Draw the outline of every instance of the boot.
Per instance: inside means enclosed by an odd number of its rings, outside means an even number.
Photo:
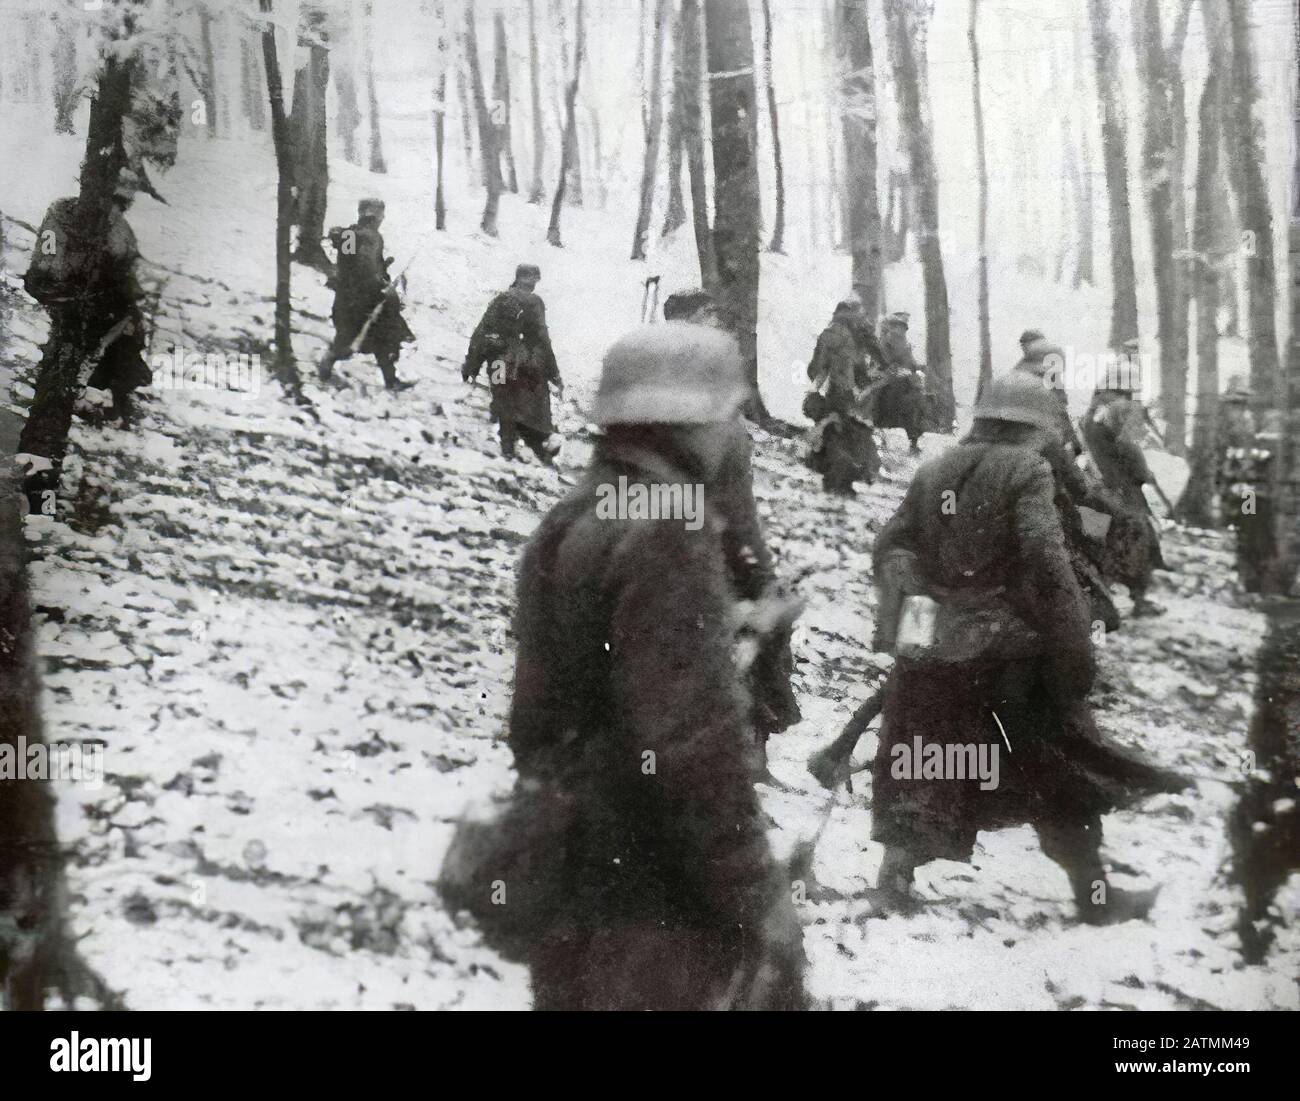
[[[414,381],[399,379],[396,373],[395,362],[390,360],[379,361],[380,367],[386,389],[392,392],[399,392],[409,389],[415,385]]]

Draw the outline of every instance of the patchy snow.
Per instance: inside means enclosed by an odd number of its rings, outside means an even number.
[[[467,229],[477,196],[453,194],[453,232],[418,240],[408,227],[425,223],[429,199],[419,178],[384,180],[389,244],[401,266],[413,250],[409,318],[420,341],[401,366],[417,387],[398,398],[385,393],[369,359],[340,365],[347,389],[320,391],[309,366],[328,340],[329,296],[318,273],[295,267],[296,343],[316,417],[294,408],[267,378],[256,395],[155,391],[137,432],[75,424],[56,517],[29,521],[49,736],[105,743],[104,787],[59,786],[59,834],[70,853],[71,922],[85,956],[132,1008],[527,1007],[528,979],[439,907],[432,885],[460,809],[511,784],[511,759],[501,740],[508,703],[514,570],[522,542],[588,456],[582,427],[604,347],[637,318],[645,266],[623,261],[627,225],[605,213],[565,210],[565,250],[543,245],[545,211],[505,196],[498,241]],[[1105,645],[1096,699],[1102,723],[1161,762],[1199,775],[1196,791],[1106,818],[1106,852],[1126,881],[1163,886],[1152,920],[1099,930],[1075,924],[1066,880],[1025,828],[983,835],[973,867],[937,861],[919,873],[927,904],[916,917],[868,917],[856,894],[873,882],[881,853],[870,841],[870,774],[831,797],[803,769],[808,755],[835,734],[889,662],[871,651],[870,544],[916,469],[900,433],[892,433],[882,481],[853,503],[828,498],[800,461],[803,443],[757,435],[756,491],[782,576],[797,577],[810,606],[795,630],[796,680],[804,722],[771,742],[772,772],[790,790],[763,789],[780,853],[827,822],[815,855],[819,887],[805,904],[811,991],[828,1005],[903,1008],[1298,1008],[1297,878],[1278,895],[1284,925],[1265,966],[1242,966],[1234,926],[1241,897],[1228,872],[1227,828],[1246,739],[1263,618],[1235,590],[1225,537],[1168,529],[1167,617],[1130,623]],[[236,172],[226,143],[189,143],[165,187],[171,206],[142,199],[132,219],[163,294],[152,350],[265,351],[271,328],[273,173],[266,151],[242,147]],[[469,332],[487,298],[525,258],[540,262],[552,333],[570,392],[559,418],[568,439],[559,472],[500,460],[483,390],[462,386],[457,370]],[[816,265],[765,257],[763,385],[775,411],[796,418],[803,362],[845,279],[846,259]],[[21,408],[46,325],[37,309],[14,304],[0,382]],[[348,165],[333,165],[330,222],[343,222],[376,179]],[[56,185],[8,180],[5,211],[35,223]],[[693,282],[690,237],[678,238],[656,255],[666,291]],[[73,179],[77,142],[41,136],[39,154]],[[9,269],[20,271],[30,236],[9,225]],[[905,268],[890,300],[916,299]]]

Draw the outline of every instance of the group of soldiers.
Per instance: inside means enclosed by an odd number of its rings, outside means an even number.
[[[508,736],[520,777],[511,798],[491,813],[462,823],[444,863],[440,885],[448,904],[474,913],[492,944],[530,965],[537,1008],[795,1008],[808,1004],[798,886],[807,875],[807,850],[786,864],[773,857],[755,784],[767,780],[765,742],[800,717],[791,688],[790,630],[800,607],[777,584],[754,501],[749,439],[738,417],[748,392],[738,351],[704,291],[669,297],[664,325],[644,326],[614,343],[604,359],[594,415],[600,433],[587,477],[543,519],[521,562],[515,628],[517,654]],[[1146,588],[1164,560],[1142,487],[1153,479],[1132,430],[1140,409],[1123,381],[1096,394],[1078,433],[1045,367],[1057,347],[1027,330],[1019,362],[980,394],[968,436],[921,467],[874,546],[875,649],[894,655],[878,708],[883,720],[872,770],[873,839],[884,848],[877,884],[868,893],[873,914],[914,909],[913,871],[934,858],[970,861],[978,830],[1028,823],[1068,878],[1081,922],[1106,924],[1146,917],[1156,893],[1113,886],[1101,857],[1102,815],[1155,793],[1184,791],[1190,781],[1117,745],[1098,727],[1090,705],[1099,617],[1110,631],[1120,626],[1106,579],[1128,585],[1136,615],[1158,614]],[[880,401],[858,416],[871,386],[909,410],[925,392],[905,349],[906,317],[889,318],[878,346],[853,303],[843,303],[821,337],[808,375],[824,402],[814,439],[836,493],[864,474],[865,436],[893,411]],[[665,520],[609,519],[597,507],[602,487],[614,483],[703,485],[708,521],[697,529]],[[893,749],[924,744],[1006,752],[998,785],[895,773]],[[848,776],[848,759],[830,778],[809,762],[814,775],[831,785]],[[486,363],[487,316],[471,348]],[[866,361],[876,357],[895,373],[874,378]],[[747,628],[759,645],[737,645]],[[1076,461],[1087,446],[1092,470]]]

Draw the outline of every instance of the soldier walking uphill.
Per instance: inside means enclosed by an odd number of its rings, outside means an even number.
[[[1121,370],[1110,388],[1097,390],[1083,422],[1083,438],[1105,486],[1118,504],[1106,536],[1105,562],[1107,575],[1128,586],[1134,604],[1133,616],[1160,615],[1165,610],[1146,596],[1155,569],[1166,569],[1149,505],[1143,492],[1143,485],[1155,482],[1141,449],[1132,437],[1134,423],[1143,411],[1132,395],[1137,381]]]
[[[471,860],[460,833],[443,867],[443,893],[468,900],[491,938],[502,920],[516,924],[519,955],[531,965],[536,1009],[801,1008],[802,932],[790,895],[790,880],[772,855],[754,782],[762,772],[745,688],[734,658],[736,602],[720,528],[712,501],[736,438],[731,424],[749,393],[738,349],[728,334],[680,321],[643,328],[615,343],[605,358],[593,419],[604,429],[585,481],[545,517],[521,561],[515,629],[518,644],[509,738],[520,777],[513,808],[492,837],[515,840],[513,850]],[[698,510],[648,519],[631,502],[691,494]],[[526,868],[524,897],[510,901],[511,871]],[[503,881],[507,905],[486,905],[491,880]]]
[[[857,299],[847,299],[837,304],[830,323],[818,338],[807,372],[814,389],[806,396],[802,410],[814,423],[807,460],[812,469],[822,474],[824,487],[829,493],[853,497],[855,481],[873,482],[880,468],[870,416],[870,406],[863,393],[873,381],[867,355],[879,352]]]
[[[919,452],[919,440],[926,430],[930,404],[926,389],[924,369],[916,363],[908,337],[909,318],[907,313],[897,312],[885,319],[881,326],[880,349],[885,369],[885,382],[875,400],[875,425],[880,428],[903,428],[907,434],[912,452]]]
[[[362,199],[358,205],[358,221],[350,227],[331,229],[329,238],[337,253],[337,269],[333,282],[335,293],[332,313],[335,335],[333,343],[318,365],[318,376],[323,383],[332,379],[335,362],[351,358],[353,351],[375,356],[387,390],[399,391],[415,384],[398,378],[395,367],[403,344],[416,339],[402,315],[400,301],[389,271],[393,259],[384,256],[384,241],[379,229],[384,217],[385,204],[377,199]]]
[[[1281,564],[1279,560],[1273,482],[1282,442],[1282,412],[1271,410],[1264,414],[1261,428],[1245,446],[1230,446],[1226,449],[1219,472],[1221,509],[1224,523],[1236,532],[1236,561],[1240,581],[1247,592],[1257,593],[1281,586]]]
[[[473,333],[461,375],[468,382],[476,380],[480,371],[486,367],[492,395],[491,416],[497,422],[503,456],[514,460],[519,439],[529,446],[543,462],[550,464],[562,444],[552,418],[549,385],[555,385],[558,398],[563,396],[563,386],[547,328],[544,301],[535,292],[541,270],[533,264],[520,264],[511,287],[493,298]]]
[[[1085,699],[1095,674],[1087,605],[1072,572],[1056,505],[1053,473],[1044,451],[1061,446],[1055,397],[1020,371],[992,382],[976,404],[973,430],[959,445],[921,466],[902,503],[875,542],[874,565],[881,596],[882,635],[897,657],[886,690],[882,739],[873,768],[873,837],[887,847],[879,887],[887,904],[909,904],[913,868],[935,858],[969,861],[978,831],[1032,823],[1046,855],[1065,868],[1082,921],[1101,924],[1143,915],[1151,898],[1110,888],[1099,853],[1102,814],[1147,794],[1186,786],[1182,778],[1151,767],[1101,736]],[[916,607],[933,611],[934,631],[907,639],[899,627]],[[982,780],[952,767],[962,756],[995,762]]]

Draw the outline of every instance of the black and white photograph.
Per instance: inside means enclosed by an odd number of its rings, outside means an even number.
[[[1300,1008],[1300,11],[1298,0],[0,0],[0,1009],[47,1012],[36,1067],[148,1080],[174,1011],[315,1011],[327,1046],[359,1011],[957,1011],[1001,1033],[1000,1012],[1117,1022],[1091,1057],[1097,1077],[1250,1074],[1252,1022]]]

